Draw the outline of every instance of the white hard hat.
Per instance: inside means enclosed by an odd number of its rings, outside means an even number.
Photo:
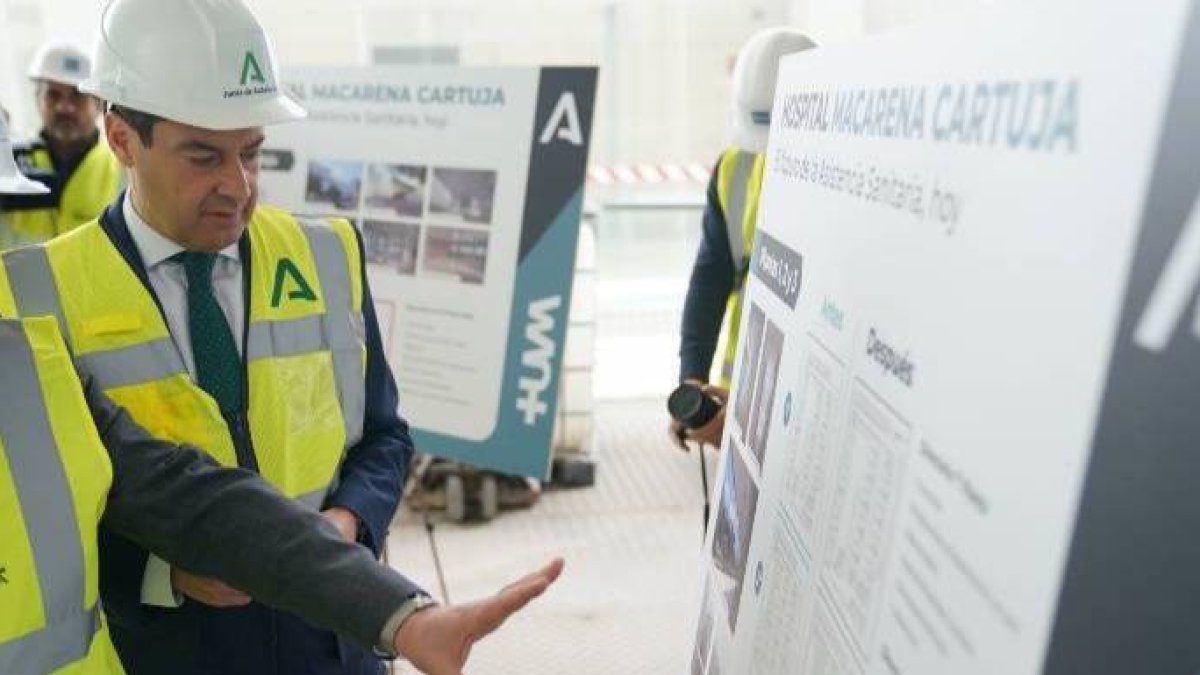
[[[78,87],[91,73],[91,59],[83,49],[71,43],[65,42],[51,42],[42,45],[35,55],[27,74],[33,80],[47,80],[74,87]]]
[[[792,29],[779,27],[763,30],[752,37],[743,47],[738,56],[733,73],[732,120],[733,145],[743,150],[758,153],[765,152],[779,64],[783,56],[815,47],[816,43],[805,35]]]
[[[274,49],[263,27],[242,0],[109,0],[102,11],[93,75],[79,87],[113,104],[193,126],[213,130],[241,129],[303,119],[307,112],[281,90]]]
[[[0,114],[0,194],[45,194],[50,191],[46,186],[25,176],[20,170],[14,159],[7,123],[3,114]]]

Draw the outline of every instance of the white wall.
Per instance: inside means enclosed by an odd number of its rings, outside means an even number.
[[[453,0],[248,0],[271,31],[286,64],[354,65],[367,63],[373,47],[384,45],[457,45],[463,65],[554,64],[599,64],[602,70],[593,159],[602,162],[710,161],[725,142],[729,70],[739,45],[756,30],[787,20],[789,0]],[[99,0],[0,0],[0,98],[14,112],[18,128],[31,132],[37,124],[23,72],[39,41],[56,34],[91,44]]]
[[[740,44],[758,29],[791,21],[811,33],[819,41],[839,40],[973,4],[979,0],[503,0],[248,0],[272,33],[284,64],[356,65],[367,63],[373,47],[389,45],[421,46],[426,45],[457,46],[463,65],[596,64],[601,67],[593,160],[599,162],[711,161],[727,139],[727,105],[730,70]],[[0,0],[0,101],[14,113],[16,127],[29,133],[37,128],[30,90],[23,73],[38,43],[56,35],[91,45],[100,0]]]
[[[810,32],[818,42],[840,41],[879,31],[934,16],[948,14],[989,0],[791,0],[788,21]]]

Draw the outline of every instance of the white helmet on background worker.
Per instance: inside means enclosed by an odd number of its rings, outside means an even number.
[[[49,189],[44,185],[27,177],[21,172],[14,159],[7,121],[5,114],[0,113],[0,194],[24,194],[28,195],[49,193]]]
[[[228,130],[262,126],[305,118],[306,111],[282,91],[274,49],[263,27],[243,0],[109,0],[102,10],[93,74],[79,89],[113,104],[196,127],[212,130]]]
[[[53,41],[44,44],[38,49],[27,72],[29,78],[35,80],[46,80],[77,88],[91,74],[91,59],[83,49],[71,42]]]
[[[744,151],[756,153],[765,152],[779,64],[783,56],[815,47],[816,43],[805,35],[793,29],[782,27],[765,29],[754,35],[743,47],[738,55],[733,74],[732,119],[733,145]]]

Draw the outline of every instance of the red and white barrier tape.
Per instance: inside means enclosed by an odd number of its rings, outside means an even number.
[[[711,174],[711,168],[703,163],[692,162],[688,163],[669,163],[651,164],[647,163],[632,165],[621,164],[615,165],[606,165],[592,164],[588,170],[588,181],[596,185],[650,185],[666,183],[707,183]]]

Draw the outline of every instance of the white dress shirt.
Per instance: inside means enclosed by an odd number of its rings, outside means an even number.
[[[183,247],[151,228],[138,213],[127,195],[123,204],[123,212],[129,231],[144,264],[150,283],[162,306],[170,333],[193,379],[196,375],[188,321],[187,283],[186,273],[181,262],[168,260],[171,256],[184,251]],[[240,356],[243,350],[243,331],[245,314],[242,267],[238,245],[235,243],[219,252],[213,271],[213,286],[214,294],[229,324]]]
[[[129,231],[143,262],[151,285],[162,307],[170,334],[192,378],[197,379],[188,321],[187,278],[182,263],[168,259],[175,254],[184,251],[183,247],[151,228],[137,212],[127,193],[122,206],[123,214]],[[230,326],[239,355],[243,352],[243,325],[245,314],[242,265],[236,242],[220,252],[213,268],[213,286],[214,294]],[[148,557],[140,596],[143,604],[161,607],[179,607],[183,599],[171,585],[169,564],[152,554]]]

